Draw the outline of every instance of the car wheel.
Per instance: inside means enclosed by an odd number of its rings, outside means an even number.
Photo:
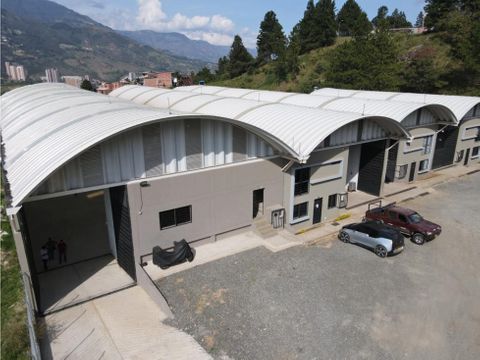
[[[349,243],[350,241],[350,237],[348,233],[344,231],[341,231],[339,235],[339,239],[343,242],[345,243]]]
[[[412,238],[412,240],[415,244],[419,245],[423,245],[425,241],[425,239],[423,235],[419,233],[415,233]]]
[[[374,250],[375,254],[378,256],[383,258],[387,256],[388,253],[386,248],[385,247],[381,245],[377,245]]]

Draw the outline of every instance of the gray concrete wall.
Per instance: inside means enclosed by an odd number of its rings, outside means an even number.
[[[127,185],[130,208],[136,263],[140,256],[151,252],[154,246],[169,247],[173,246],[173,241],[185,239],[189,242],[207,238],[243,227],[251,225],[252,221],[253,201],[253,190],[265,188],[264,197],[265,207],[283,203],[283,174],[280,167],[286,161],[278,159],[269,160],[261,159],[241,163],[171,175],[166,175],[148,180],[150,187],[140,187],[140,181],[131,182]],[[160,230],[159,212],[189,205],[192,207],[192,222],[167,229]]]
[[[466,154],[466,150],[470,148],[470,154],[468,164],[474,162],[480,162],[480,157],[471,159],[472,149],[475,147],[480,146],[480,142],[473,139],[463,139],[466,129],[473,126],[480,126],[480,118],[474,118],[462,122],[459,127],[459,134],[457,140],[456,151],[456,155],[463,151],[463,156],[460,161],[455,163],[463,165]]]
[[[68,264],[110,253],[106,223],[103,192],[97,192],[96,196],[89,198],[89,193],[84,193],[38,201],[28,202],[23,205],[30,238],[35,266],[37,271],[43,271],[43,266],[40,257],[40,250],[50,236],[55,241],[64,240],[67,245],[67,256]],[[58,253],[55,251],[55,260],[49,263],[49,268],[58,267]]]
[[[294,178],[295,170],[301,166],[296,165],[291,168],[289,172],[284,175],[285,179],[285,184],[284,188],[285,196],[286,220],[287,218],[286,228],[291,231],[296,232],[313,226],[313,208],[315,199],[322,198],[322,222],[327,220],[336,218],[342,210],[337,208],[328,209],[328,196],[334,194],[346,192],[345,188],[348,163],[348,147],[333,149],[314,152],[304,166],[311,167],[310,173],[311,175],[309,188],[309,192],[298,196],[294,196]],[[292,221],[293,206],[304,202],[308,202],[308,217],[304,220],[300,222]],[[322,163],[338,160],[343,160],[342,166],[336,165],[322,167]],[[339,169],[340,177],[315,183],[317,181],[331,177]]]
[[[407,165],[407,175],[402,179],[395,179],[395,181],[399,181],[408,182],[408,178],[410,171],[411,163],[416,162],[415,178],[423,174],[418,174],[419,164],[422,160],[430,159],[429,167],[431,167],[433,156],[435,149],[436,136],[435,132],[439,129],[439,125],[428,125],[430,126],[420,127],[409,129],[410,134],[414,137],[413,141],[411,143],[410,148],[415,148],[421,146],[422,139],[418,139],[425,136],[433,135],[432,144],[432,148],[430,154],[423,154],[422,150],[408,152],[407,149],[406,141],[404,140],[399,141],[398,151],[396,164],[397,168],[403,165]]]

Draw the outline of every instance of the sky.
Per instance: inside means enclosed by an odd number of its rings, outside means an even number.
[[[255,47],[259,26],[266,12],[271,10],[275,12],[287,36],[293,27],[302,18],[308,0],[80,0],[52,0],[77,12],[88,16],[98,22],[117,30],[152,30],[162,32],[180,32],[192,39],[203,40],[215,45],[231,45],[235,34],[240,34],[246,47]],[[361,8],[366,11],[370,20],[375,16],[379,7],[383,5],[388,7],[390,13],[396,8],[406,13],[408,19],[414,23],[419,12],[423,10],[425,0],[356,0]],[[346,0],[336,0],[336,6],[337,12]]]

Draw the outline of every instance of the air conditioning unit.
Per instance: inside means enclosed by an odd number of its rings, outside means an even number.
[[[350,181],[348,184],[348,191],[351,192],[356,191],[357,189],[357,182],[353,181]]]

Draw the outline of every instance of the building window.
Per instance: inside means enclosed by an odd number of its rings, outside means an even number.
[[[328,209],[329,209],[333,208],[337,206],[337,194],[331,194],[333,195],[329,195],[328,200]]]
[[[300,168],[302,169],[297,169],[295,172],[295,182],[294,195],[297,196],[306,193],[308,193],[309,189],[310,169],[311,168]]]
[[[402,179],[406,177],[407,173],[408,165],[399,165],[397,171],[397,179]]]
[[[432,145],[433,137],[431,134],[431,136],[427,136],[423,138],[423,154],[430,154],[432,149]]]
[[[191,206],[185,206],[179,208],[163,211],[159,213],[160,225],[161,230],[181,225],[188,223],[191,223],[192,219],[191,214]]]
[[[429,161],[427,158],[426,160],[424,160],[420,161],[419,165],[419,169],[418,172],[420,173],[428,171]]]
[[[476,146],[478,147],[473,147],[472,150],[472,156],[470,157],[475,158],[479,157],[479,152],[480,146]]]
[[[294,220],[299,219],[306,217],[307,217],[308,213],[308,202],[305,202],[300,204],[294,205],[293,210],[293,218]]]

